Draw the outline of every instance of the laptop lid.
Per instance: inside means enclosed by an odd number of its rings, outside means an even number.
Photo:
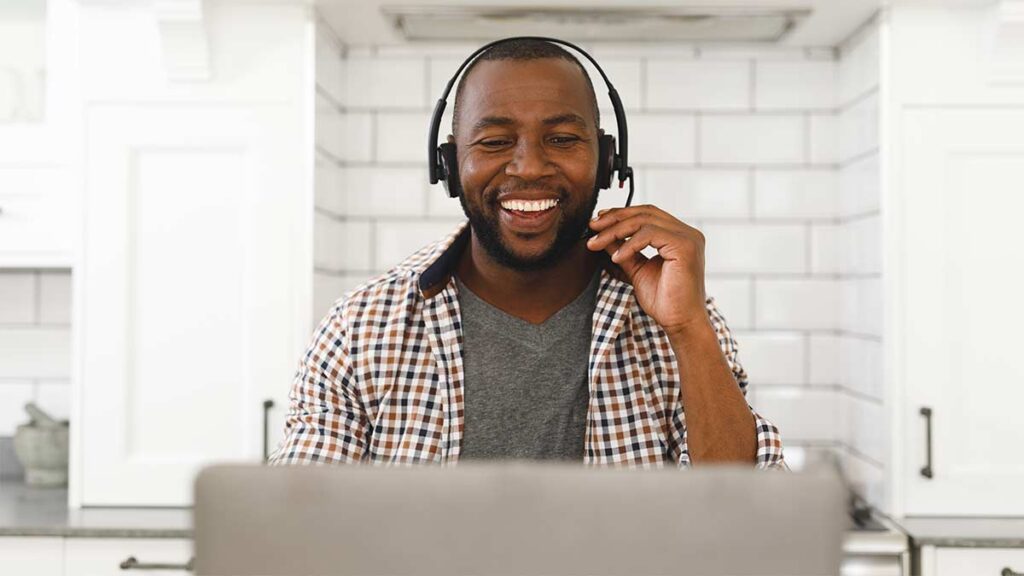
[[[195,573],[209,575],[276,575],[325,574],[352,575],[638,575],[671,574],[790,576],[838,574],[845,517],[843,485],[836,471],[826,468],[801,473],[763,472],[744,467],[699,467],[689,471],[665,470],[649,471],[532,464],[462,465],[448,468],[427,467],[313,466],[272,467],[237,465],[212,466],[201,471],[195,485]]]

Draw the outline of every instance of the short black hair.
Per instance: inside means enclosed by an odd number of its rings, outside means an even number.
[[[457,129],[461,97],[467,77],[477,64],[483,61],[491,61],[508,60],[525,61],[550,58],[555,58],[569,61],[575,64],[581,71],[589,89],[592,104],[595,127],[600,127],[600,115],[595,91],[589,75],[578,59],[572,54],[560,46],[548,41],[533,39],[517,39],[504,42],[491,47],[481,54],[467,66],[462,75],[457,86],[453,108],[452,133],[455,134]]]

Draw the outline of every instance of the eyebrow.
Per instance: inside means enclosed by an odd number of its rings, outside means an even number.
[[[580,115],[573,113],[565,113],[543,119],[544,126],[552,126],[569,123],[573,124],[577,124],[583,127],[587,127],[587,121]],[[477,121],[473,126],[472,132],[475,133],[485,128],[496,126],[509,126],[516,123],[511,117],[497,116],[486,116]]]
[[[514,124],[513,119],[508,117],[494,116],[486,116],[474,123],[472,132],[475,133],[485,128],[493,126],[508,126]]]
[[[569,123],[578,124],[583,127],[587,127],[587,121],[580,115],[573,113],[567,113],[547,118],[543,122],[545,126],[550,126]]]

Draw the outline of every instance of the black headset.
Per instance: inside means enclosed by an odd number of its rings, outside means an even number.
[[[595,59],[579,47],[569,42],[553,38],[530,36],[506,38],[488,43],[476,50],[462,63],[448,83],[443,93],[435,105],[431,121],[428,144],[428,163],[430,183],[434,184],[442,180],[449,197],[454,198],[461,194],[456,145],[448,142],[438,144],[439,131],[448,96],[460,75],[478,56],[495,45],[517,40],[540,40],[569,47],[585,57],[598,71],[606,84],[616,119],[619,139],[617,153],[615,136],[601,133],[599,139],[599,155],[595,189],[610,189],[613,177],[613,172],[617,172],[620,189],[628,178],[630,183],[629,192],[625,206],[629,206],[633,196],[633,172],[628,163],[628,131],[624,112],[619,95],[605,73]]]

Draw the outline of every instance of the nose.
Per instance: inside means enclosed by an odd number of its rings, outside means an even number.
[[[555,174],[555,166],[550,162],[542,144],[530,138],[521,138],[517,143],[512,158],[505,168],[506,175],[513,176],[529,181],[538,179]]]

